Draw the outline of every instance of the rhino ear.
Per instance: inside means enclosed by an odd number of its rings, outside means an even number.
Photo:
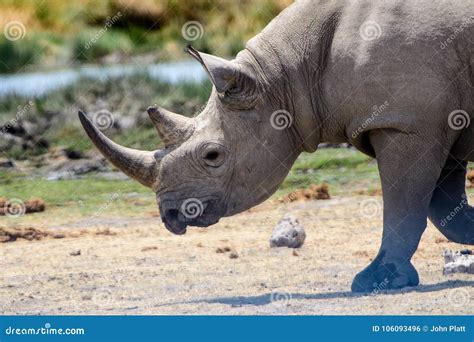
[[[223,100],[230,104],[239,104],[243,106],[246,102],[254,102],[257,87],[255,78],[246,71],[245,71],[238,65],[230,61],[211,55],[199,52],[189,45],[186,50],[190,55],[200,62],[208,74],[211,81]]]

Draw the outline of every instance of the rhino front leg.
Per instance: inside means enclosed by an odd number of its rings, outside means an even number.
[[[383,236],[379,252],[374,261],[354,278],[352,285],[352,292],[370,292],[377,288],[392,289],[418,285],[419,281],[418,273],[412,264],[411,259],[417,248],[422,235],[426,227],[430,201],[447,154],[441,147],[439,143],[431,139],[417,135],[404,133],[394,130],[375,130],[370,133],[370,141],[375,151],[382,185],[384,206],[384,219]]]
[[[436,188],[433,194],[430,205],[430,219],[433,223],[441,232],[445,236],[451,241],[458,243],[469,244],[474,245],[474,208],[469,205],[465,190],[466,174],[467,162],[454,159],[449,157],[443,169]]]

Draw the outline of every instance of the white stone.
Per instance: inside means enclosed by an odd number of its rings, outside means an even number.
[[[444,275],[456,273],[463,273],[474,274],[474,255],[472,253],[456,252],[449,251],[443,251],[443,255],[445,262],[443,273]]]
[[[270,247],[282,247],[297,248],[301,247],[304,243],[306,235],[303,227],[295,217],[290,215],[285,215],[279,222],[274,229],[271,236],[270,241]]]

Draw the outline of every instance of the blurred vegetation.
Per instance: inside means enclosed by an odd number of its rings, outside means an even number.
[[[30,133],[36,136],[40,136],[47,141],[49,146],[58,146],[83,151],[89,150],[92,146],[89,140],[85,138],[83,130],[80,126],[77,117],[77,109],[82,109],[91,116],[101,110],[106,110],[111,112],[118,126],[107,129],[105,133],[120,143],[133,148],[146,149],[155,149],[160,144],[160,140],[145,111],[148,106],[157,103],[175,112],[192,117],[199,112],[207,101],[211,91],[211,85],[209,81],[202,83],[191,83],[171,84],[154,79],[145,74],[138,74],[131,76],[101,80],[82,78],[75,84],[34,99],[33,104],[21,117],[20,122],[27,122],[30,128]],[[8,123],[14,117],[16,112],[23,107],[27,101],[23,98],[15,96],[10,96],[0,101],[0,125]],[[0,146],[2,151],[1,155],[15,159],[25,159],[47,152],[40,143],[29,149],[14,143],[10,148]],[[131,123],[129,128],[120,127],[121,120],[126,120]]]
[[[13,22],[20,22],[24,27],[24,37],[14,41],[7,41],[3,34],[0,39],[0,72],[14,72],[34,63],[52,67],[66,65],[72,62],[97,62],[114,53],[119,61],[132,55],[149,54],[158,61],[182,55],[183,47],[190,43],[200,50],[223,56],[233,56],[242,49],[246,41],[256,34],[274,17],[284,8],[290,4],[292,0],[241,0],[237,1],[217,0],[112,0],[106,1],[84,0],[69,1],[57,0],[38,1],[24,0],[0,0],[0,31]],[[182,35],[183,25],[191,21],[197,21],[202,28],[194,41],[187,41]]]
[[[25,200],[32,198],[42,198],[47,204],[47,211],[42,214],[51,215],[51,209],[62,207],[67,207],[74,210],[74,214],[81,214],[84,216],[88,216],[92,214],[107,203],[107,212],[111,214],[141,212],[145,209],[151,210],[155,202],[155,195],[143,186],[132,180],[110,180],[94,175],[90,175],[86,178],[80,179],[50,181],[43,178],[37,178],[25,177],[17,172],[0,171],[0,197],[8,197],[14,194],[18,198]],[[115,194],[121,195],[116,199],[110,200],[111,196]],[[140,205],[136,204],[140,201]]]

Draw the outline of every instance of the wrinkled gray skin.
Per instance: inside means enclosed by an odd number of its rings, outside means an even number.
[[[451,129],[448,115],[455,110],[464,110],[474,122],[474,1],[440,2],[415,0],[378,2],[362,1],[300,1],[283,11],[230,62],[189,49],[189,53],[202,63],[215,86],[206,108],[196,118],[187,119],[157,107],[148,108],[149,114],[166,145],[166,149],[152,152],[134,151],[114,144],[98,131],[82,113],[81,120],[89,136],[108,159],[130,176],[156,191],[162,219],[168,229],[175,234],[185,234],[187,226],[210,226],[224,216],[234,215],[267,199],[281,184],[298,155],[303,151],[314,152],[320,142],[349,142],[361,151],[377,159],[383,188],[384,212],[383,238],[379,253],[372,263],[354,278],[352,291],[366,292],[388,281],[387,289],[418,285],[418,275],[410,260],[416,249],[429,218],[448,239],[457,243],[474,244],[474,209],[465,201],[465,178],[467,161],[474,161],[474,124],[462,129]],[[271,123],[272,112],[284,110],[291,114],[292,123],[287,129],[275,129]],[[198,216],[191,218],[183,213],[183,203],[192,197],[203,204]],[[377,22],[381,34],[370,41],[370,28],[365,33],[363,22]],[[373,115],[373,107],[384,105],[383,112]]]

